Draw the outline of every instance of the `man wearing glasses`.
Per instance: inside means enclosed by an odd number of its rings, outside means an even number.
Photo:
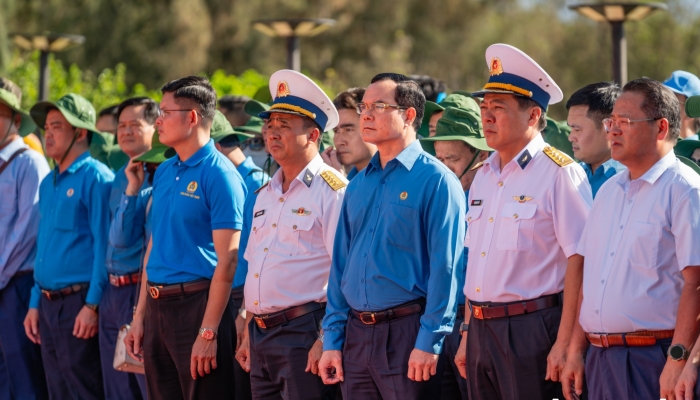
[[[584,358],[586,379],[591,398],[637,399],[674,398],[674,388],[698,333],[697,315],[700,311],[700,253],[695,245],[700,239],[700,176],[677,159],[672,149],[678,138],[681,126],[679,103],[672,91],[659,82],[643,77],[627,83],[615,104],[611,117],[603,121],[611,144],[612,157],[628,168],[601,186],[576,252],[584,257],[582,298],[579,316],[569,348],[562,384],[568,399],[573,388],[579,395],[583,387]]]
[[[328,310],[323,322],[324,334],[324,353],[318,368],[326,384],[341,382],[344,399],[421,399],[434,397],[440,390],[442,367],[438,362],[445,336],[452,332],[457,307],[458,269],[463,268],[463,249],[465,201],[462,188],[456,176],[439,161],[422,150],[415,136],[422,120],[425,98],[419,86],[407,76],[385,72],[374,77],[357,108],[363,140],[376,145],[378,150],[367,167],[354,178],[346,194],[339,221],[328,288]]]
[[[156,173],[153,184],[152,237],[147,250],[147,262],[142,277],[143,284],[129,333],[125,340],[130,355],[144,360],[149,399],[208,399],[233,397],[233,342],[234,328],[230,305],[230,293],[236,265],[245,194],[243,180],[230,161],[217,151],[210,137],[210,131],[216,108],[216,95],[210,83],[204,78],[191,76],[169,82],[162,88],[163,96],[156,124],[162,143],[175,149],[177,155],[162,163]]]

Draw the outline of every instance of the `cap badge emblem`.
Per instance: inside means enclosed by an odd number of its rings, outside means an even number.
[[[286,81],[279,81],[277,85],[277,90],[275,98],[276,97],[284,97],[292,94],[291,93],[291,92]]]
[[[493,57],[491,61],[490,68],[490,75],[493,76],[502,74],[504,72],[502,64],[500,58],[497,57]]]

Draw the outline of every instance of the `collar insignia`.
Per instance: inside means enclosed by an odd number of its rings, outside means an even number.
[[[533,199],[534,198],[522,195],[520,196],[513,196],[513,199],[519,202],[520,203],[524,203]]]
[[[521,169],[525,169],[525,168],[529,163],[532,159],[532,157],[528,150],[525,150],[520,156],[517,161],[521,168]]]
[[[309,188],[313,180],[314,176],[308,169],[305,172],[303,179],[303,181],[306,185]]]

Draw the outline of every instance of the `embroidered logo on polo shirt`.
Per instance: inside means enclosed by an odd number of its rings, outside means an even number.
[[[193,181],[189,183],[187,187],[187,192],[189,193],[193,193],[197,190],[198,186],[197,182],[195,181]]]
[[[73,188],[69,188],[66,193],[67,197],[72,197],[74,193],[74,189]]]
[[[408,196],[408,193],[404,191],[400,195],[400,199],[402,200],[406,200]]]

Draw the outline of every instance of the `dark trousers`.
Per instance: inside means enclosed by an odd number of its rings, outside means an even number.
[[[444,360],[444,370],[441,383],[441,400],[468,400],[468,396],[467,383],[466,379],[461,376],[454,361],[458,351],[461,339],[459,331],[460,325],[464,322],[462,318],[456,318],[453,331],[450,335],[446,335],[441,356]],[[459,308],[464,308],[464,305],[460,305]]]
[[[144,375],[121,372],[114,369],[113,365],[116,342],[119,330],[124,325],[130,323],[132,319],[137,285],[132,285],[120,287],[115,287],[109,284],[105,287],[99,309],[99,343],[106,400],[117,400],[146,399],[146,384]]]
[[[556,339],[563,307],[558,306],[530,313],[516,316],[485,320],[474,318],[470,319],[470,328],[467,341],[468,387],[471,400],[511,399],[564,399],[560,382],[545,381],[547,357]]]
[[[408,379],[408,363],[410,354],[414,348],[420,325],[421,313],[404,317],[373,325],[366,325],[351,315],[347,319],[345,344],[343,350],[343,365],[345,379],[341,386],[344,399],[376,399],[391,400],[440,399],[440,383],[443,372],[444,357],[439,358],[437,374],[425,382],[416,382]]]
[[[249,331],[251,366],[250,378],[253,399],[265,400],[282,399],[287,400],[300,399],[307,400],[322,399],[326,400],[335,398],[336,386],[325,386],[320,377],[309,372],[305,372],[308,359],[308,353],[318,338],[318,330],[325,313],[325,309],[321,309],[292,320],[284,324],[265,329],[259,328],[253,320],[248,327]]]
[[[250,380],[250,374],[244,370],[238,362],[234,360],[234,373],[235,391],[234,400],[248,400],[252,399],[252,396]],[[238,312],[242,305],[243,298],[237,299],[231,299],[231,311],[234,322],[238,316]],[[237,340],[237,331],[234,331],[233,338],[234,347]]]
[[[216,357],[217,367],[204,377],[193,379],[190,372],[192,348],[199,332],[209,296],[209,291],[205,290],[193,294],[155,299],[147,296],[144,335],[144,359],[148,396],[149,400],[208,399],[233,399],[234,384],[231,380],[234,360],[232,339],[235,329],[231,316],[229,302],[223,313],[217,334],[217,352]]]
[[[673,339],[664,339],[651,346],[635,347],[620,347],[600,348],[590,345],[587,355],[585,367],[589,398],[597,400],[658,399],[660,394],[660,385],[659,380],[667,359],[666,353]]]
[[[17,275],[10,280],[5,288],[0,291],[0,399],[16,400],[25,399],[44,399],[48,397],[40,346],[32,343],[26,335],[22,324],[28,311],[30,293],[34,283],[33,276],[31,272]]]
[[[99,334],[89,339],[79,339],[73,336],[74,321],[86,302],[87,288],[77,293],[51,301],[42,295],[39,310],[39,324],[41,343],[41,349],[50,399],[104,399],[104,392],[99,347]]]

